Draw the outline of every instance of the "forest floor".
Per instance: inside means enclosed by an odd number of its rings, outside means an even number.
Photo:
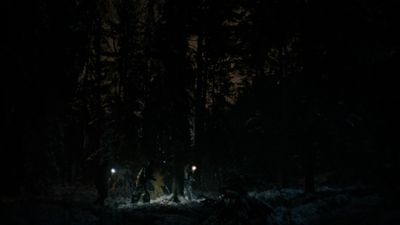
[[[132,224],[139,225],[143,224],[150,225],[180,225],[255,224],[288,225],[352,225],[356,224],[371,225],[400,225],[400,208],[397,203],[370,189],[350,187],[346,188],[320,188],[318,193],[311,195],[304,195],[300,189],[276,189],[259,192],[251,192],[237,202],[232,204],[215,197],[215,193],[192,201],[182,201],[182,203],[176,203],[169,201],[167,196],[156,199],[148,203],[130,204],[129,198],[115,197],[107,200],[105,207],[93,204],[95,193],[91,187],[80,187],[79,190],[68,191],[61,195],[54,195],[50,197],[38,197],[2,198],[0,206],[0,224],[26,225],[30,224],[53,225],[81,225],[85,224],[94,225]]]

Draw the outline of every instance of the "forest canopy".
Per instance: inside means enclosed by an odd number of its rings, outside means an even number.
[[[390,187],[396,180],[400,156],[395,146],[394,127],[395,77],[398,73],[399,45],[397,3],[352,0],[344,1],[284,0],[195,0],[189,1],[167,0],[46,0],[26,1],[7,1],[6,40],[1,43],[2,66],[3,114],[2,170],[7,184],[0,187],[8,193],[33,192],[45,192],[47,186],[59,183],[95,183],[104,168],[113,164],[127,164],[133,169],[139,168],[144,160],[152,160],[160,167],[164,165],[175,185],[177,194],[182,193],[183,167],[190,162],[198,165],[199,176],[198,189],[218,190],[229,174],[239,174],[247,179],[249,185],[304,186],[306,192],[314,192],[318,186],[327,183],[336,185],[354,182]]]

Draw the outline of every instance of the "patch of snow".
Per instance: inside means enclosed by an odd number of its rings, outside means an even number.
[[[122,197],[110,198],[106,200],[106,205],[113,207],[122,209],[125,208],[139,208],[157,206],[170,206],[187,205],[185,206],[196,204],[198,205],[205,198],[200,198],[192,200],[189,200],[181,196],[179,196],[179,203],[177,203],[171,200],[173,196],[172,194],[168,195],[161,196],[155,199],[151,199],[149,203],[137,202],[139,203],[131,203],[131,199],[126,197]]]
[[[249,196],[256,198],[260,200],[267,201],[276,198],[292,199],[301,195],[302,193],[303,195],[303,190],[301,189],[272,189],[274,190],[270,190],[262,192],[251,192],[250,191]]]

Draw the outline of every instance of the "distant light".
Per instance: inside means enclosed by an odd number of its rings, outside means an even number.
[[[116,172],[117,171],[113,168],[111,168],[111,174],[115,174]]]
[[[194,172],[197,170],[197,167],[194,165],[193,164],[191,168],[193,173]]]

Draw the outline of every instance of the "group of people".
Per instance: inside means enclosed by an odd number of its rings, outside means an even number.
[[[142,202],[146,203],[150,202],[150,192],[148,191],[152,189],[152,181],[156,180],[153,175],[153,166],[152,162],[146,162],[146,164],[140,169],[136,178],[135,183],[136,187],[131,199],[132,203],[136,203],[142,200]],[[184,194],[187,199],[190,200],[194,199],[194,197],[192,189],[192,185],[195,180],[194,178],[194,174],[196,170],[196,166],[186,166],[184,170]]]

